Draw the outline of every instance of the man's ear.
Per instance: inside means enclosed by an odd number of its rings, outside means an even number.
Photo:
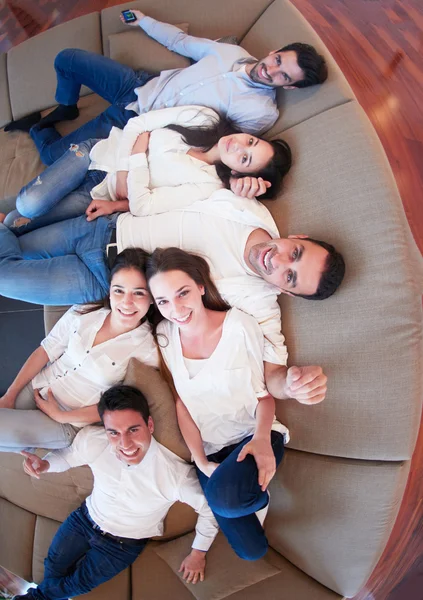
[[[281,292],[282,293],[287,295],[293,297],[296,295],[294,294],[289,291],[282,288],[280,288]]]
[[[270,51],[268,55],[269,55],[269,56],[274,54],[278,52],[278,50],[276,49],[271,51]]]
[[[292,90],[294,90],[298,89],[296,86],[290,85],[282,85],[283,89]]]
[[[288,239],[308,239],[309,237],[308,235],[302,234],[293,234],[288,236]]]
[[[150,432],[150,434],[153,434],[154,432],[154,424],[153,420],[151,416],[149,416],[147,424],[147,426]]]

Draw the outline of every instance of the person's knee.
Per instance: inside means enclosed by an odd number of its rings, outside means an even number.
[[[23,218],[31,219],[39,215],[39,212],[43,202],[46,192],[43,185],[43,176],[41,173],[34,181],[31,186],[22,193],[19,194],[16,200],[16,209],[18,212],[20,218],[25,217]],[[20,225],[14,224],[15,227]]]
[[[68,65],[70,61],[73,57],[76,49],[72,48],[68,48],[61,51],[56,55],[54,63],[54,68],[57,70],[65,70]]]
[[[18,230],[26,225],[31,222],[31,219],[23,216],[17,211],[13,211],[7,215],[4,221],[4,225],[5,225],[10,229],[14,230]]]
[[[240,548],[234,550],[237,556],[244,560],[251,561],[255,561],[260,559],[264,557],[267,552],[268,548],[268,542],[265,536],[263,534],[263,539],[261,543],[257,543],[250,547]]]

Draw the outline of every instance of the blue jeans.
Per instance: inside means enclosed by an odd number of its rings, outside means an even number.
[[[37,304],[60,305],[87,303],[99,300],[108,295],[110,275],[105,252],[106,246],[110,241],[119,213],[107,216],[100,217],[89,223],[84,216],[59,222],[33,231],[17,238],[4,224],[0,224],[0,295]]]
[[[136,71],[109,58],[88,51],[77,49],[67,49],[60,52],[55,59],[55,66],[57,77],[56,102],[65,105],[72,105],[77,103],[82,85],[86,85],[93,91],[108,101],[112,106],[95,118],[68,135],[63,137],[52,127],[41,129],[36,125],[30,129],[30,134],[44,163],[49,165],[62,156],[70,146],[91,138],[106,138],[114,125],[122,129],[129,119],[138,115],[134,111],[126,110],[125,106],[137,99],[134,89],[143,85],[154,76],[144,71]]]
[[[207,457],[209,461],[220,463],[218,467],[209,478],[196,467],[197,475],[206,498],[222,531],[236,554],[241,558],[248,560],[257,560],[266,554],[268,547],[268,542],[263,529],[255,513],[266,506],[268,502],[268,491],[263,492],[258,482],[258,469],[254,458],[249,454],[242,462],[236,462],[239,453],[243,446],[251,440],[253,436],[249,436],[240,443],[228,446]],[[282,433],[271,431],[271,442],[277,466],[281,463],[284,451],[284,442]]]
[[[148,539],[119,541],[102,534],[100,528],[96,526],[89,516],[85,502],[81,507],[71,513],[58,530],[49,549],[45,563],[44,579],[37,588],[29,589],[27,593],[28,600],[61,600],[87,593],[104,582],[111,579],[134,562],[147,544]]]
[[[106,173],[97,170],[87,171],[90,164],[89,152],[98,140],[94,139],[78,144],[71,145],[67,152],[21,190],[16,199],[16,210],[11,211],[3,222],[18,236],[38,228],[46,226],[66,219],[70,219],[84,214],[92,199],[89,192],[106,177]]]

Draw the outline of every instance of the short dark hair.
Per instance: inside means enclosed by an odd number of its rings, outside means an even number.
[[[295,51],[297,55],[298,66],[302,69],[305,78],[291,85],[298,88],[303,88],[322,83],[327,80],[328,72],[327,65],[324,57],[318,53],[314,47],[308,44],[297,42],[285,46],[276,52],[282,52]]]
[[[309,300],[324,300],[331,296],[337,289],[343,280],[345,273],[345,263],[342,255],[331,244],[311,238],[307,238],[307,241],[320,246],[327,250],[328,254],[318,287],[315,293],[310,295],[298,294],[292,294]]]
[[[144,395],[141,391],[134,387],[122,384],[116,384],[104,392],[101,396],[98,406],[98,410],[102,423],[105,410],[106,411],[114,411],[130,409],[140,413],[147,425],[150,414],[148,403]]]

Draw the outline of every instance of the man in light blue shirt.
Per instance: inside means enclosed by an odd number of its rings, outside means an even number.
[[[68,49],[59,53],[55,61],[58,83],[55,97],[60,106],[42,120],[39,112],[10,124],[5,130],[28,129],[45,164],[51,164],[73,144],[92,138],[106,138],[114,125],[122,128],[130,118],[147,111],[182,105],[198,105],[210,107],[231,120],[243,131],[259,134],[271,127],[278,117],[275,87],[293,89],[324,82],[327,76],[326,62],[310,45],[298,43],[286,46],[258,61],[240,46],[190,36],[175,26],[159,22],[138,11],[132,11],[137,19],[132,25],[141,27],[148,35],[171,50],[196,61],[190,67],[163,71],[156,77],[143,71],[137,72],[106,57],[82,50]],[[78,114],[77,101],[83,83],[113,105],[96,118],[63,138],[54,127],[54,123],[75,118]]]

